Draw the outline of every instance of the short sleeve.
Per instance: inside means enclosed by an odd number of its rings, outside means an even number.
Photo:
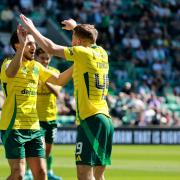
[[[80,60],[78,59],[86,54],[86,52],[87,52],[85,47],[81,46],[74,46],[72,47],[66,47],[64,48],[64,52],[66,60],[73,61]]]
[[[47,80],[49,78],[55,74],[55,73],[48,69],[44,67],[44,66],[37,62],[37,64],[39,68],[39,79],[43,82],[45,83]]]

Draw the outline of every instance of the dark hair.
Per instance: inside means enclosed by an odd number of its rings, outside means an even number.
[[[16,51],[15,44],[19,43],[18,34],[17,36],[17,31],[14,31],[10,39],[10,44],[15,51]]]
[[[37,57],[38,56],[41,54],[47,53],[41,48],[37,48],[36,53]]]
[[[98,32],[94,26],[95,25],[85,24],[80,24],[76,26],[73,31],[74,31],[74,35],[80,38],[89,40],[92,44],[95,43],[98,35]]]

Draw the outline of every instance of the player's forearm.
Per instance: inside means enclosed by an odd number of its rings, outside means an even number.
[[[33,36],[40,47],[46,52],[55,56],[62,57],[60,58],[65,58],[64,51],[64,47],[56,44],[52,41],[41,34],[36,28],[32,28],[31,30],[30,28],[30,31]]]
[[[73,66],[71,66],[71,67],[62,73],[61,74],[60,73],[58,77],[55,75],[51,76],[47,81],[48,82],[56,85],[63,86],[68,83],[68,82],[72,77],[73,70]]]
[[[48,53],[52,54],[52,47],[54,43],[49,39],[45,37],[34,27],[35,28],[30,28],[29,30],[30,32],[33,36],[38,44],[42,49]]]
[[[47,82],[46,83],[47,88],[52,92],[50,93],[52,93],[57,97],[59,97],[59,88],[58,88],[51,84]]]
[[[15,56],[11,62],[10,63],[6,70],[6,75],[10,78],[11,78],[15,77],[22,63],[23,55],[25,47],[25,43],[24,45],[19,47],[16,52]]]
[[[37,29],[34,25],[32,21],[28,18],[22,14],[21,13],[20,17],[26,28],[34,37],[36,41],[43,50],[50,54],[63,58],[65,57],[64,52],[64,47],[56,44],[49,39],[43,36]]]
[[[73,66],[71,66],[71,67],[59,75],[58,81],[58,85],[63,86],[65,85],[71,80],[73,71]]]

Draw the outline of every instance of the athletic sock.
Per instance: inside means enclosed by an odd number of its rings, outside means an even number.
[[[48,171],[52,170],[52,163],[53,159],[52,155],[48,155],[50,156],[46,159],[47,165],[47,169]]]

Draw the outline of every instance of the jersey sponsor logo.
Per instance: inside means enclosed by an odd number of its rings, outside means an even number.
[[[37,94],[37,92],[32,90],[23,89],[21,92],[21,94],[25,94],[31,96],[36,96]]]
[[[39,93],[38,91],[37,95],[48,96],[52,93],[49,92],[45,93]]]

